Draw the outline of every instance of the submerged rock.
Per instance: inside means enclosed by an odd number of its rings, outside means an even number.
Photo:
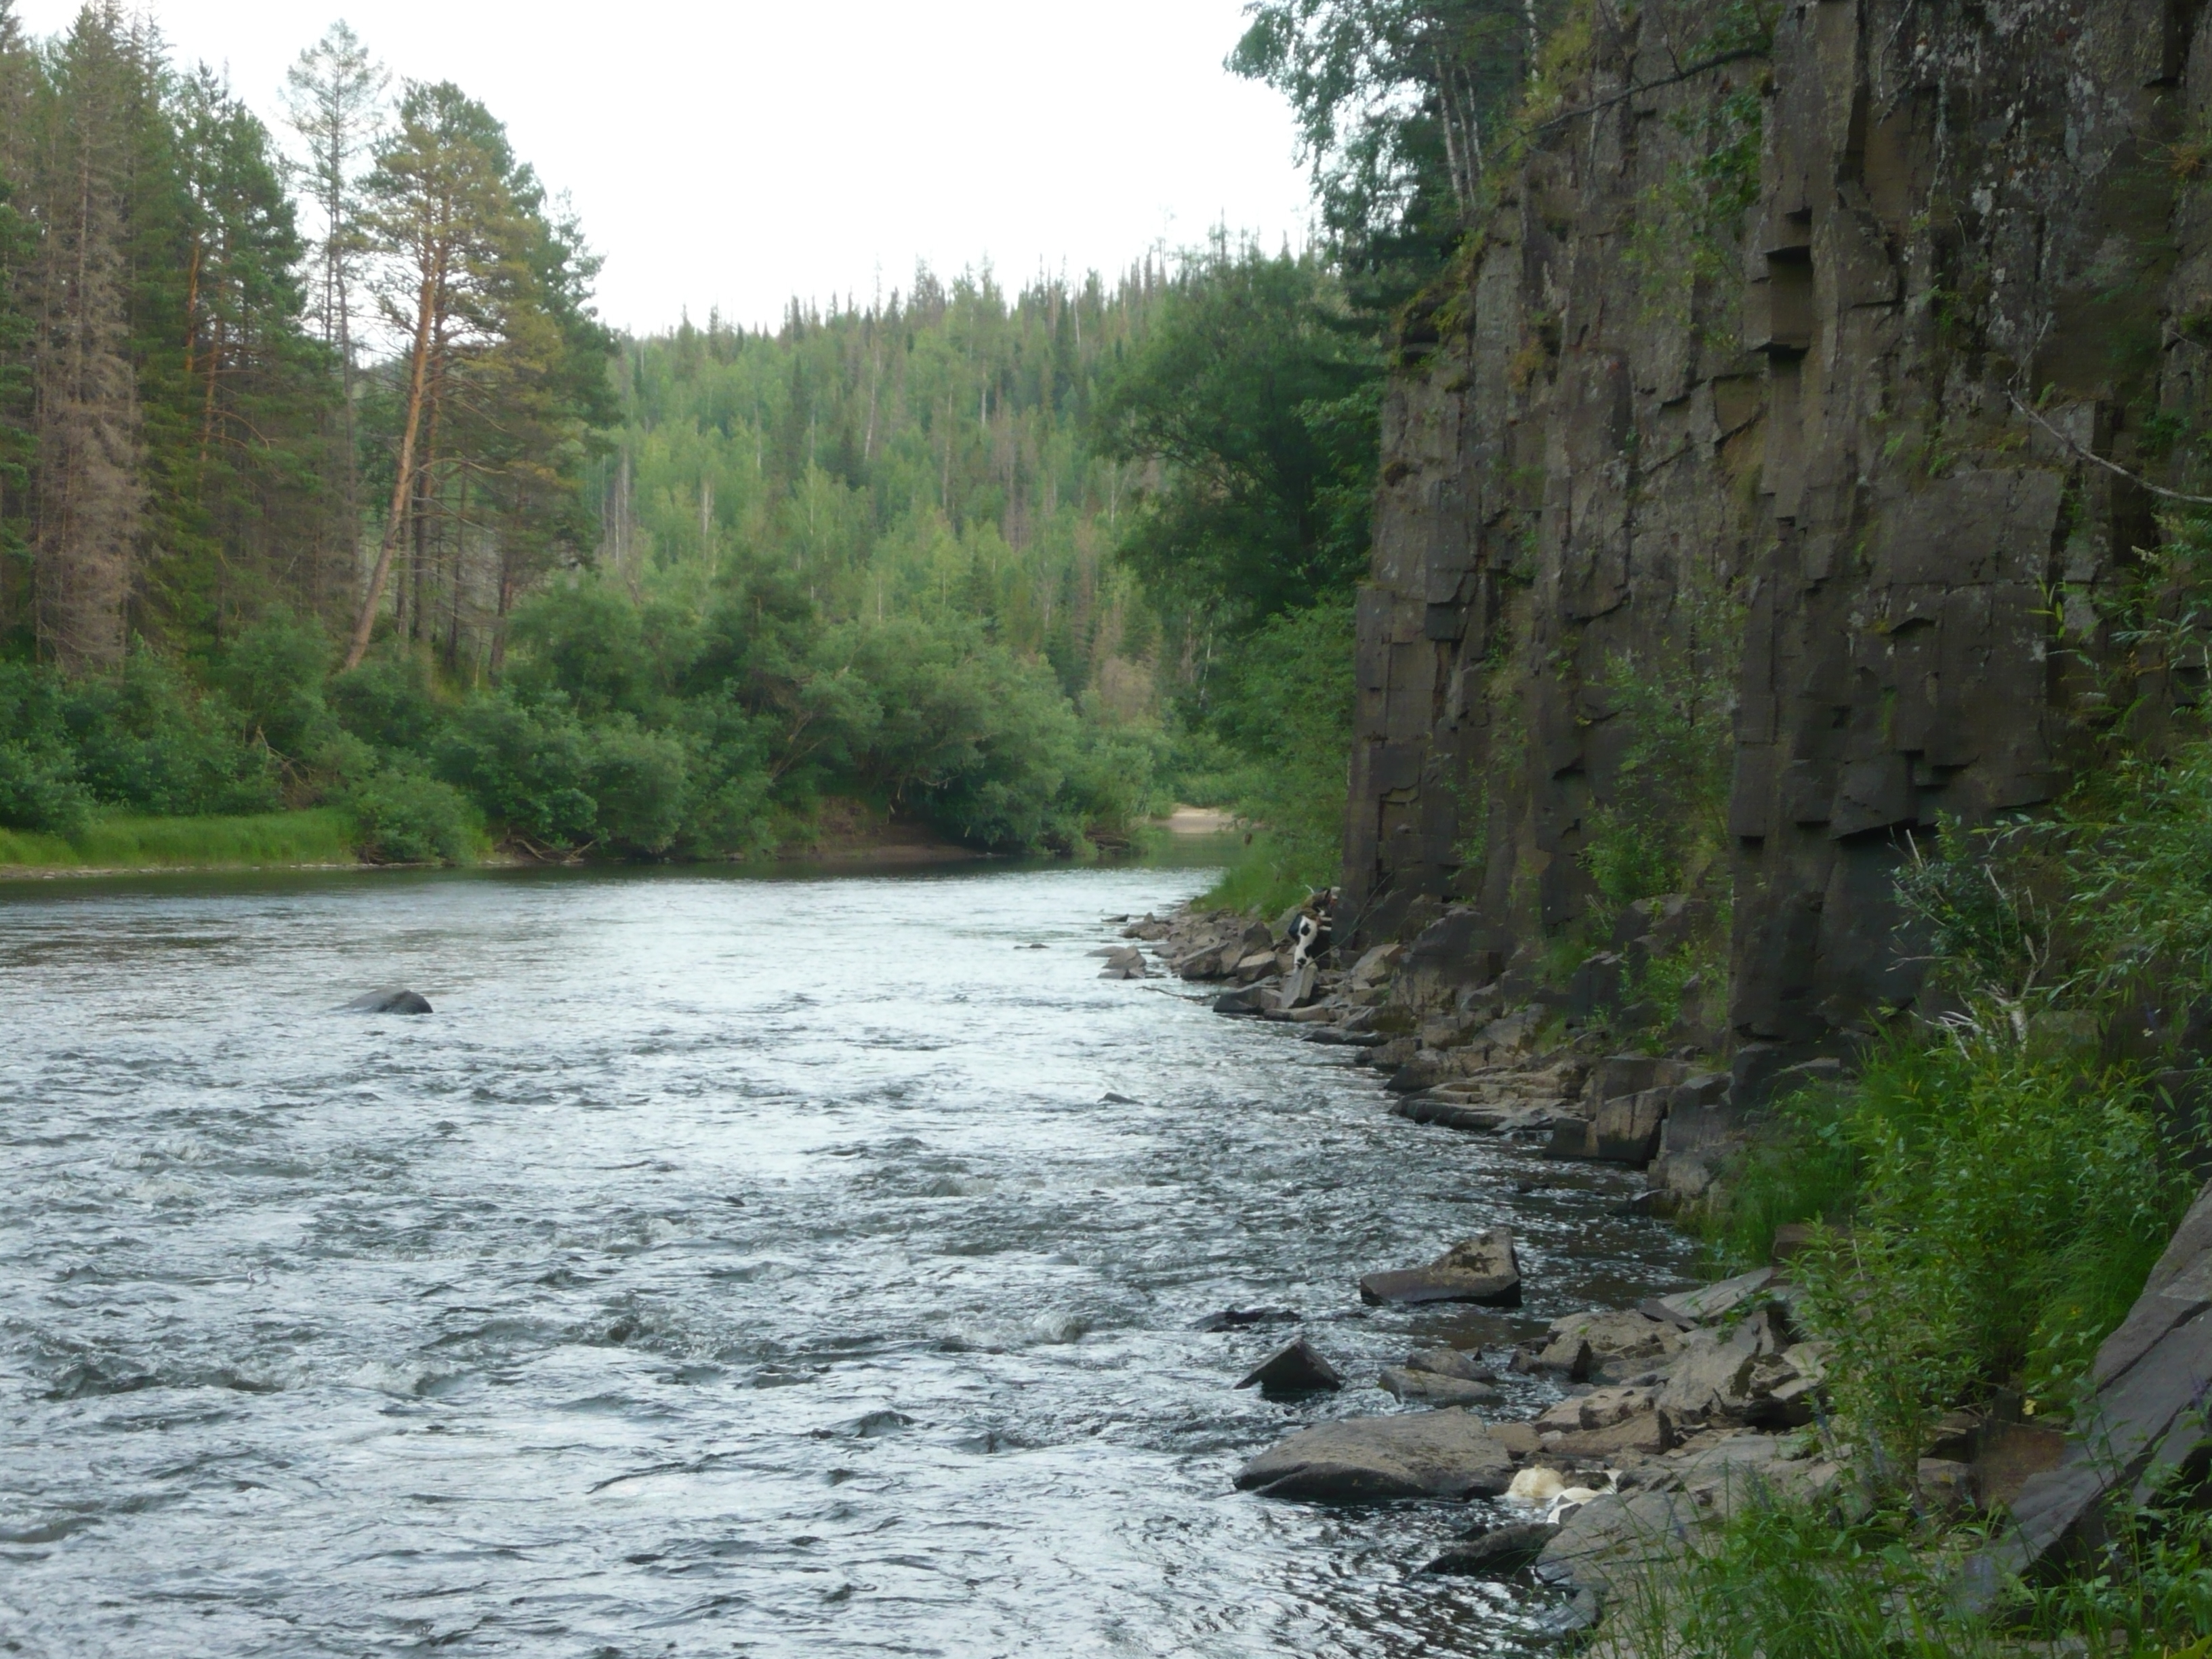
[[[1234,1386],[1240,1389],[1256,1386],[1267,1397],[1341,1389],[1343,1381],[1338,1371],[1301,1336],[1268,1357]]]
[[[1511,1457],[1476,1416],[1462,1410],[1449,1409],[1327,1423],[1297,1433],[1247,1463],[1236,1477],[1237,1488],[1270,1497],[1320,1502],[1358,1503],[1423,1497],[1462,1499],[1502,1494],[1513,1476]]]
[[[1501,1398],[1500,1391],[1488,1382],[1467,1379],[1409,1367],[1389,1367],[1381,1371],[1377,1385],[1401,1401],[1424,1403],[1434,1406],[1470,1406],[1491,1404]]]
[[[1541,1522],[1496,1525],[1445,1549],[1422,1569],[1424,1572],[1468,1576],[1505,1577],[1532,1565],[1557,1533],[1557,1526]]]
[[[1204,1333],[1216,1333],[1261,1325],[1298,1322],[1301,1316],[1297,1311],[1284,1308],[1264,1308],[1244,1310],[1232,1308],[1208,1316],[1196,1323],[1193,1328]]]
[[[343,1012],[368,1014],[428,1015],[434,1012],[428,1001],[415,991],[401,988],[387,988],[364,994],[344,1005]]]
[[[1494,1306],[1517,1306],[1522,1300],[1522,1282],[1511,1231],[1496,1227],[1476,1239],[1461,1243],[1422,1268],[1372,1273],[1358,1283],[1363,1301],[1370,1304],[1418,1304],[1437,1302],[1461,1302]]]
[[[1414,1353],[1405,1361],[1407,1369],[1473,1382],[1494,1383],[1498,1379],[1495,1371],[1483,1363],[1480,1355],[1450,1348],[1441,1348]]]

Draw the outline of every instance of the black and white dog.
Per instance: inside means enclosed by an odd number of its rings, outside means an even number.
[[[1292,948],[1292,972],[1296,972],[1328,948],[1331,939],[1331,917],[1336,897],[1334,889],[1317,890],[1309,890],[1309,898],[1289,927],[1289,941]]]

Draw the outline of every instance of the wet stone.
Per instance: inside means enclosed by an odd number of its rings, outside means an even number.
[[[1302,1336],[1270,1355],[1235,1385],[1239,1389],[1255,1387],[1270,1398],[1307,1393],[1340,1390],[1343,1382],[1340,1373]]]
[[[1359,1285],[1362,1300],[1370,1304],[1460,1302],[1493,1306],[1517,1306],[1522,1299],[1521,1276],[1510,1230],[1497,1227],[1476,1239],[1460,1243],[1423,1268],[1375,1273],[1362,1277]]]
[[[345,1005],[344,1012],[364,1014],[394,1014],[413,1016],[428,1015],[434,1012],[431,1004],[420,994],[411,990],[394,988],[369,992],[354,999]]]
[[[1502,1495],[1512,1476],[1511,1457],[1476,1415],[1462,1410],[1445,1410],[1330,1422],[1298,1432],[1247,1463],[1236,1477],[1237,1489],[1274,1498],[1328,1503],[1360,1503],[1423,1497],[1459,1499]]]

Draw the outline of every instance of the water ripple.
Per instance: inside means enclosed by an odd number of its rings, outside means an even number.
[[[152,882],[27,889],[0,903],[0,1643],[24,1654],[341,1655],[438,1648],[465,1655],[1360,1655],[1521,1652],[1531,1609],[1522,1592],[1412,1571],[1468,1512],[1424,1504],[1333,1514],[1235,1494],[1237,1462],[1302,1420],[1390,1408],[1371,1387],[1290,1408],[1230,1389],[1280,1329],[1194,1330],[1224,1306],[1285,1305],[1358,1383],[1419,1343],[1503,1343],[1566,1310],[1665,1279],[1680,1247],[1613,1209],[1626,1178],[1596,1173],[1520,1198],[1526,1154],[1389,1118],[1372,1076],[1281,1030],[1218,1020],[1175,984],[1098,981],[1100,916],[1165,907],[1204,882],[1201,872],[1055,869],[882,878],[756,880],[700,872]],[[1361,1310],[1355,1277],[1501,1220],[1519,1230],[1534,1292],[1522,1312]],[[334,1011],[361,988],[398,981],[432,998],[430,1019],[367,1019]]]

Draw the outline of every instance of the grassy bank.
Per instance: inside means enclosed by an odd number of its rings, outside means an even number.
[[[249,815],[178,817],[121,817],[96,820],[68,837],[0,829],[0,870],[179,868],[346,864],[357,860],[358,830],[351,816],[335,808]]]

